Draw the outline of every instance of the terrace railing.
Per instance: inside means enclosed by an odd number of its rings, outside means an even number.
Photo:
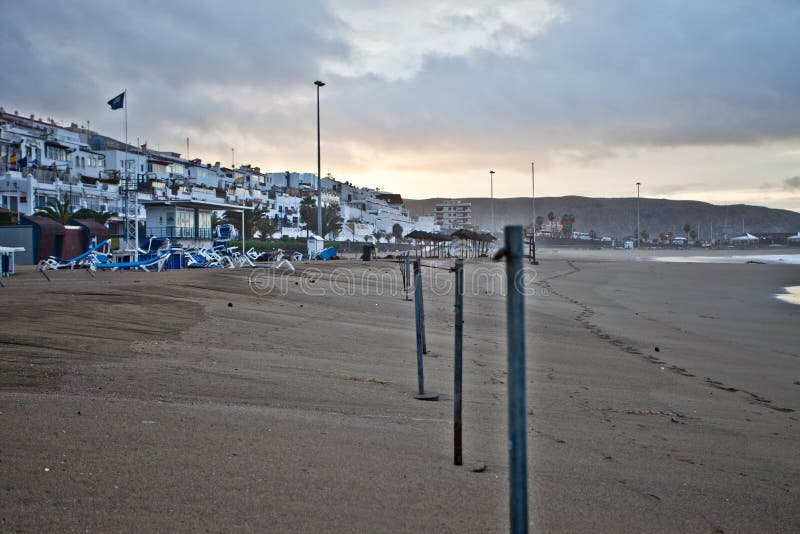
[[[212,229],[209,227],[203,227],[197,228],[191,227],[169,226],[158,226],[154,227],[149,227],[147,233],[158,237],[179,238],[202,239],[211,239],[212,235]]]

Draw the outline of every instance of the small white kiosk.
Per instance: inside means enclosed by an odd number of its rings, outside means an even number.
[[[312,236],[307,239],[307,249],[308,257],[311,258],[315,257],[316,255],[324,249],[324,240],[317,236]]]

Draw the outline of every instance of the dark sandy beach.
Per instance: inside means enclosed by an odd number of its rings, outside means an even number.
[[[465,302],[464,467],[452,466],[453,301],[447,287],[425,290],[429,353],[425,360],[427,390],[442,394],[439,402],[417,402],[413,303],[403,300],[396,263],[341,261],[299,266],[297,274],[251,288],[249,271],[190,270],[161,273],[116,273],[54,272],[50,283],[28,267],[0,289],[0,532],[197,532],[500,532],[508,530],[507,496],[505,298],[490,287],[504,267],[487,263],[469,264]],[[800,308],[773,298],[781,287],[800,284],[800,267],[789,265],[725,265],[613,261],[565,255],[544,257],[531,281],[527,303],[530,518],[533,532],[800,532],[800,384]],[[447,280],[445,271],[426,271],[426,279]]]

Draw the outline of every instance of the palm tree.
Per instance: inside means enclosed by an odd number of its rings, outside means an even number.
[[[104,211],[95,211],[94,216],[95,221],[105,225],[109,220],[111,218],[118,215],[118,212]]]
[[[215,211],[211,213],[211,225],[212,233],[216,228],[216,227],[223,223],[223,219],[219,217]]]
[[[323,235],[322,237],[327,236],[332,234],[334,237],[341,232],[344,221],[340,214],[339,203],[333,203],[327,206],[324,206],[322,211]]]
[[[77,219],[92,219],[97,222],[101,224],[105,225],[111,217],[118,215],[116,212],[102,211],[98,211],[90,209],[84,208],[75,212],[72,216],[72,218]]]
[[[274,220],[268,217],[265,217],[255,222],[254,229],[258,231],[260,235],[259,239],[262,241],[266,241],[272,237],[272,234],[277,231],[277,226],[274,221]]]
[[[597,239],[597,234],[595,230],[593,229],[592,228],[589,232],[589,235],[590,239],[594,240]]]
[[[536,226],[536,230],[540,231],[544,222],[544,217],[540,215],[536,217],[535,222]]]
[[[561,219],[562,230],[561,232],[564,237],[571,237],[573,229],[573,225],[575,220],[575,216],[571,214],[564,214]]]
[[[76,219],[94,219],[96,212],[91,209],[83,208],[78,210],[73,213],[72,217]]]
[[[46,206],[39,208],[33,215],[49,218],[63,225],[67,225],[73,216],[69,200],[65,200],[63,203],[57,199],[51,199]]]
[[[686,235],[687,240],[687,244],[688,244],[689,238],[689,233],[691,229],[691,228],[690,224],[686,223],[683,227],[683,230]]]
[[[403,227],[400,223],[395,223],[392,228],[392,235],[393,235],[395,239],[395,243],[397,243],[401,241],[403,236]]]
[[[316,199],[310,195],[303,198],[300,204],[299,213],[300,211],[300,217],[306,226],[307,232],[307,236],[313,225],[316,218]]]
[[[642,230],[640,233],[641,238],[642,238],[646,243],[649,237],[649,232],[646,230]]]
[[[549,225],[552,229],[553,223],[554,219],[555,221],[556,216],[554,212],[550,211],[547,215],[547,218],[549,222]]]
[[[689,234],[690,236],[693,241],[696,241],[697,237],[697,231],[693,229],[694,230],[690,230]]]
[[[265,217],[267,213],[267,208],[263,207],[249,210],[245,210],[245,230],[251,237],[257,222]],[[224,222],[233,226],[241,233],[242,214],[241,211],[225,211],[223,215]]]

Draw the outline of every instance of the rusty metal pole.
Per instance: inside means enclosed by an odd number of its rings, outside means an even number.
[[[456,259],[455,264],[455,303],[454,310],[455,314],[454,363],[454,465],[462,465],[462,397],[463,363],[462,355],[463,351],[463,290],[464,286],[463,265],[463,259]]]
[[[515,534],[528,533],[527,447],[526,442],[526,390],[524,292],[523,263],[523,228],[519,226],[506,226],[505,231],[505,250],[508,291],[507,302],[508,385],[508,422],[510,481],[510,514],[511,532]]]

